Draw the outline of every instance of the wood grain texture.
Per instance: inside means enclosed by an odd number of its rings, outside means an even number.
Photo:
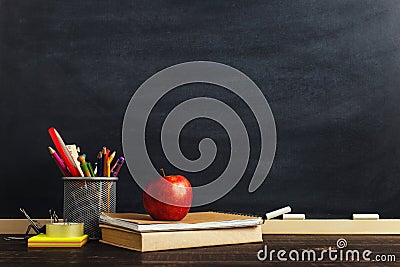
[[[264,243],[213,247],[142,253],[119,248],[95,242],[90,242],[80,249],[28,249],[23,241],[5,241],[1,237],[0,244],[0,266],[7,266],[87,266],[149,266],[212,266],[216,265],[233,266],[251,266],[255,265],[266,266],[399,266],[394,262],[332,262],[328,260],[320,262],[281,262],[277,260],[260,262],[257,258],[257,252],[266,245],[271,249],[279,250],[283,249],[288,251],[292,249],[300,250],[307,249],[314,249],[318,251],[332,247],[336,247],[336,241],[340,238],[346,238],[349,249],[357,249],[361,251],[367,249],[372,250],[371,258],[378,254],[395,255],[397,260],[400,260],[400,253],[398,249],[400,242],[399,236],[322,236],[304,236],[280,235],[268,236],[264,235]]]

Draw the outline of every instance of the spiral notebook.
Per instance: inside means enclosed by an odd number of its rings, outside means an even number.
[[[159,221],[153,220],[148,214],[126,213],[101,213],[100,218],[100,223],[135,231],[140,232],[153,232],[170,231],[193,230],[206,230],[215,229],[232,228],[255,227],[263,222],[262,217],[257,217],[245,215],[234,214],[215,212],[194,212],[188,214],[185,218],[180,221]]]

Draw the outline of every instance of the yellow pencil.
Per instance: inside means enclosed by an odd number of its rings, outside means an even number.
[[[106,173],[107,177],[110,177],[110,174],[111,164],[116,154],[116,151],[115,151],[110,155],[109,155],[107,160],[106,167]]]
[[[109,154],[108,160],[110,163],[111,164],[116,154],[116,151],[114,151],[110,156]]]

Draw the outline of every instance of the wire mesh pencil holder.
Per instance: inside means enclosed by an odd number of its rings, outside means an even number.
[[[63,221],[80,223],[84,223],[84,230],[85,234],[88,234],[90,239],[100,239],[101,235],[99,224],[99,217],[101,212],[105,212],[114,213],[116,209],[116,185],[117,177],[95,177],[91,178],[81,177],[63,177],[64,184]]]

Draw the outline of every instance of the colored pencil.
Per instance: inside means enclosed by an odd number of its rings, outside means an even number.
[[[103,157],[103,177],[108,177],[107,175],[107,171],[108,155],[110,150],[105,147],[104,146],[102,151]]]
[[[71,175],[67,169],[66,166],[62,160],[54,149],[50,147],[48,147],[48,149],[53,159],[58,167],[62,173],[64,177],[67,177],[71,176]]]
[[[98,160],[97,163],[97,171],[96,175],[99,177],[102,177],[103,175],[103,165],[102,152],[101,150],[98,154],[97,159]]]
[[[120,157],[116,162],[113,167],[111,173],[111,177],[117,177],[125,160],[124,157]]]

